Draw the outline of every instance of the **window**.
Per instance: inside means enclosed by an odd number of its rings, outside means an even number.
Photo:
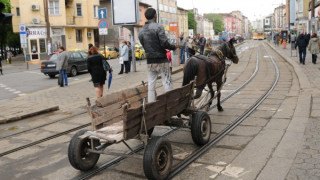
[[[82,57],[78,52],[74,52],[72,55],[72,58],[76,60],[81,60],[82,58]]]
[[[159,10],[162,11],[163,11],[163,4],[159,4]]]
[[[168,12],[168,6],[167,5],[163,5],[164,7],[164,11],[167,12]]]
[[[76,30],[76,41],[77,43],[81,43],[82,41],[82,30]]]
[[[98,8],[99,6],[98,5],[94,5],[94,17],[97,18],[99,17],[98,12]]]
[[[299,0],[299,9],[298,7],[299,11],[299,12],[303,12],[303,0]]]
[[[16,16],[20,16],[20,8],[18,7],[16,7]]]
[[[88,56],[88,54],[86,52],[82,51],[80,51],[80,55],[81,54],[83,58],[87,58]]]
[[[81,3],[77,3],[76,6],[77,16],[82,16],[82,7]]]
[[[45,53],[46,51],[46,43],[45,39],[39,39],[40,49],[40,53]]]
[[[60,13],[59,0],[49,0],[49,11],[50,15],[59,15]]]

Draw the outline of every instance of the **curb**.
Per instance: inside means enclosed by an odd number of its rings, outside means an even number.
[[[52,107],[46,108],[24,114],[2,119],[0,119],[0,124],[3,124],[12,122],[20,120],[42,114],[51,112],[59,110],[59,106],[54,106]]]

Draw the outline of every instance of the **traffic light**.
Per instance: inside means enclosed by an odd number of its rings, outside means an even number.
[[[12,14],[8,13],[3,13],[1,12],[5,9],[5,5],[4,4],[0,2],[0,24],[10,23],[11,21]]]

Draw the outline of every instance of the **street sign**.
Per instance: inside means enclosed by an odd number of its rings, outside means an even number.
[[[19,24],[20,35],[20,39],[21,47],[23,48],[27,48],[27,37],[26,28],[25,24],[21,23],[22,24]]]
[[[108,35],[108,29],[106,28],[99,28],[99,35]]]
[[[102,8],[98,10],[99,20],[104,19],[108,18],[107,17],[107,9],[106,8]]]
[[[108,24],[106,19],[101,19],[98,23],[99,28],[108,28]]]

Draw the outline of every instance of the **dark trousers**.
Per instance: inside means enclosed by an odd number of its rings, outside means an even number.
[[[203,55],[204,51],[204,46],[200,46],[200,54]]]
[[[124,69],[126,74],[127,73],[130,72],[128,70],[129,66],[128,68],[130,61],[124,61],[123,65],[122,63],[121,65],[121,69],[119,73],[122,74],[123,72]]]
[[[2,60],[0,58],[0,73],[3,74],[2,69]]]
[[[304,63],[303,64],[305,63],[306,51],[306,47],[302,47],[300,48],[299,46],[299,57],[300,63]]]
[[[317,54],[312,54],[312,63],[316,64],[317,58]]]
[[[132,71],[131,70],[131,67],[132,57],[130,58],[129,56],[128,68],[128,72]]]

